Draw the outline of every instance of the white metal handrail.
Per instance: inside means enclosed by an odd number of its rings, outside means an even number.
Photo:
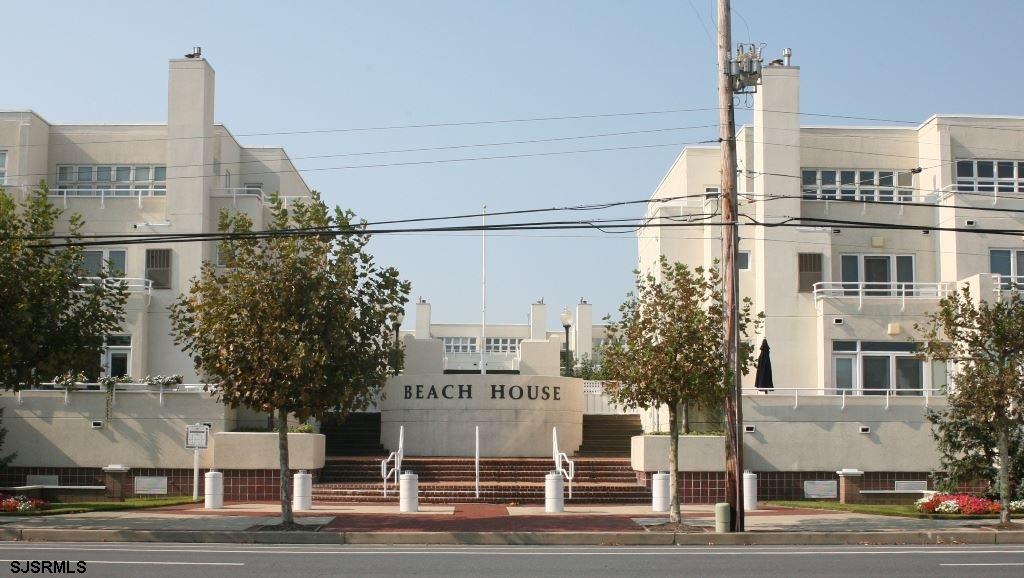
[[[272,203],[273,196],[264,192],[262,188],[254,187],[232,187],[228,188],[215,188],[211,194],[211,198],[232,198],[232,206],[237,206],[239,199],[256,199],[263,205],[268,206]],[[278,198],[281,199],[283,206],[286,207],[292,202],[303,199],[308,199],[308,197],[297,195],[279,195]]]
[[[552,445],[553,443],[552,455],[556,472],[565,477],[568,482],[568,498],[572,500],[572,483],[574,476],[574,462],[568,458],[566,454],[559,451],[557,436],[557,427],[552,427]],[[568,468],[563,467],[563,462]]]
[[[820,282],[813,285],[813,294],[816,301],[828,298],[850,298],[857,299],[859,308],[863,307],[864,300],[889,299],[898,299],[901,303],[901,308],[905,307],[906,300],[928,299],[932,300],[941,299],[949,295],[954,289],[954,284],[949,282]]]
[[[856,397],[870,399],[884,398],[885,409],[890,408],[890,402],[893,397],[899,397],[908,398],[919,397],[923,399],[924,406],[929,406],[932,397],[946,395],[946,390],[939,388],[865,388],[849,389],[833,388],[829,389],[815,388],[775,388],[768,390],[759,390],[755,388],[746,387],[742,389],[744,395],[756,395],[760,394],[793,396],[793,409],[798,409],[801,396],[841,398],[841,407],[845,410],[847,397]]]
[[[404,456],[404,426],[400,426],[398,450],[390,453],[388,457],[381,462],[381,474],[383,482],[383,496],[387,497],[387,488],[388,480],[393,474],[395,482],[398,486],[401,469],[402,460]],[[388,469],[388,464],[394,460],[394,467]]]
[[[1010,275],[992,274],[993,285],[993,289],[997,294],[1000,299],[1003,292],[1012,292],[1024,290],[1024,275],[1018,275],[1014,276]]]
[[[48,196],[62,198],[64,207],[67,207],[67,198],[99,198],[101,208],[105,207],[106,199],[136,199],[140,207],[142,206],[142,198],[147,197],[164,198],[167,192],[165,184],[146,183],[127,185],[131,188],[118,188],[114,185],[100,188],[80,188],[68,186],[59,186],[49,190]],[[126,185],[117,185],[123,187]]]
[[[101,283],[109,285],[115,285],[120,283],[124,283],[129,293],[141,293],[152,294],[152,280],[141,278],[117,277],[109,277],[105,279],[98,277],[80,277],[80,285],[83,290]]]

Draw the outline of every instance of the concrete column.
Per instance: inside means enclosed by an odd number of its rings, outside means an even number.
[[[531,304],[530,315],[530,340],[547,340],[546,313],[546,305],[541,298],[538,302]]]
[[[421,298],[416,302],[415,337],[418,339],[428,339],[432,336],[430,334],[431,316],[431,305],[425,300]]]
[[[862,481],[864,472],[854,469],[844,469],[836,472],[839,477],[839,499],[841,504],[850,504],[861,503],[863,500],[860,492],[862,488]]]
[[[585,299],[581,299],[579,304],[576,305],[575,318],[574,341],[572,345],[574,356],[577,362],[585,356],[589,358],[593,357],[592,345],[593,333],[592,305],[588,303]]]

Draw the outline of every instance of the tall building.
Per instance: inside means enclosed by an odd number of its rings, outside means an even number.
[[[0,111],[0,180],[9,194],[22,198],[43,180],[49,185],[51,201],[65,210],[63,224],[73,212],[84,217],[84,234],[201,233],[216,231],[220,210],[243,211],[253,219],[255,229],[264,228],[271,193],[278,192],[286,203],[310,196],[310,190],[282,147],[244,147],[214,116],[214,70],[204,58],[172,59],[169,64],[167,121],[160,123],[94,123],[52,124],[34,111]],[[128,282],[131,292],[122,333],[108,336],[103,365],[107,373],[118,375],[182,374],[186,382],[198,382],[192,363],[172,342],[167,308],[199,271],[203,260],[217,261],[217,242],[161,243],[91,247],[85,252],[86,277],[112,265]]]
[[[737,131],[739,206],[741,223],[765,225],[740,227],[739,291],[767,316],[763,333],[752,338],[754,346],[764,339],[770,343],[776,388],[809,388],[830,393],[878,393],[897,388],[910,395],[928,394],[947,385],[947,367],[914,358],[915,325],[938,307],[939,298],[968,283],[976,299],[995,299],[1024,279],[1024,245],[1020,236],[977,233],[975,229],[1024,229],[1024,117],[936,114],[919,124],[876,126],[814,126],[802,124],[800,107],[798,66],[767,65],[754,98],[753,123]],[[665,226],[641,230],[638,241],[641,270],[653,270],[660,256],[694,265],[710,265],[721,256],[721,226],[701,223],[700,219],[720,212],[720,150],[715,147],[685,147],[654,192],[646,214]]]

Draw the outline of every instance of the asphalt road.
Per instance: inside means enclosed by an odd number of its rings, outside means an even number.
[[[856,547],[836,546],[813,547],[793,546],[765,547],[451,547],[443,546],[411,547],[247,545],[205,544],[136,544],[20,543],[0,542],[0,575],[32,575],[13,571],[26,568],[27,560],[70,560],[72,569],[82,570],[75,562],[84,560],[84,573],[59,575],[131,577],[224,577],[286,576],[294,578],[317,576],[500,576],[618,577],[629,576],[848,576],[860,578],[867,576],[1024,576],[1024,546],[958,546]]]

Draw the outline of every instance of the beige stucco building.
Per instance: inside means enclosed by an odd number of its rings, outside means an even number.
[[[1004,211],[1024,209],[1024,117],[935,115],[916,126],[810,126],[802,124],[799,97],[800,68],[792,66],[766,66],[754,100],[753,123],[737,131],[740,232],[740,292],[767,316],[763,333],[752,338],[753,345],[770,342],[776,388],[804,388],[828,394],[900,389],[902,394],[929,395],[947,385],[947,367],[917,360],[913,355],[916,324],[937,307],[940,297],[968,283],[977,299],[998,299],[1001,292],[1024,280],[1024,243],[1019,235],[980,234],[976,229],[1024,229],[1024,213]],[[663,225],[639,232],[639,265],[650,271],[660,256],[694,265],[709,265],[722,256],[720,217],[712,216],[701,226],[699,218],[719,213],[720,149],[716,147],[685,147],[657,187],[648,206],[648,215]]]
[[[205,59],[174,59],[169,62],[167,122],[112,124],[52,124],[34,111],[0,111],[0,180],[9,194],[22,197],[44,180],[48,184],[52,202],[65,209],[65,220],[71,213],[81,214],[85,223],[84,234],[199,233],[215,232],[220,210],[243,211],[252,217],[255,229],[263,229],[270,195],[278,192],[286,202],[310,196],[310,190],[282,147],[244,147],[214,116],[214,71]],[[94,273],[112,263],[129,282],[131,293],[122,334],[109,336],[103,364],[108,373],[136,376],[182,374],[186,383],[199,381],[190,360],[171,341],[167,307],[199,271],[203,260],[217,260],[216,242],[120,245],[116,242],[100,247],[88,247],[85,267]]]

